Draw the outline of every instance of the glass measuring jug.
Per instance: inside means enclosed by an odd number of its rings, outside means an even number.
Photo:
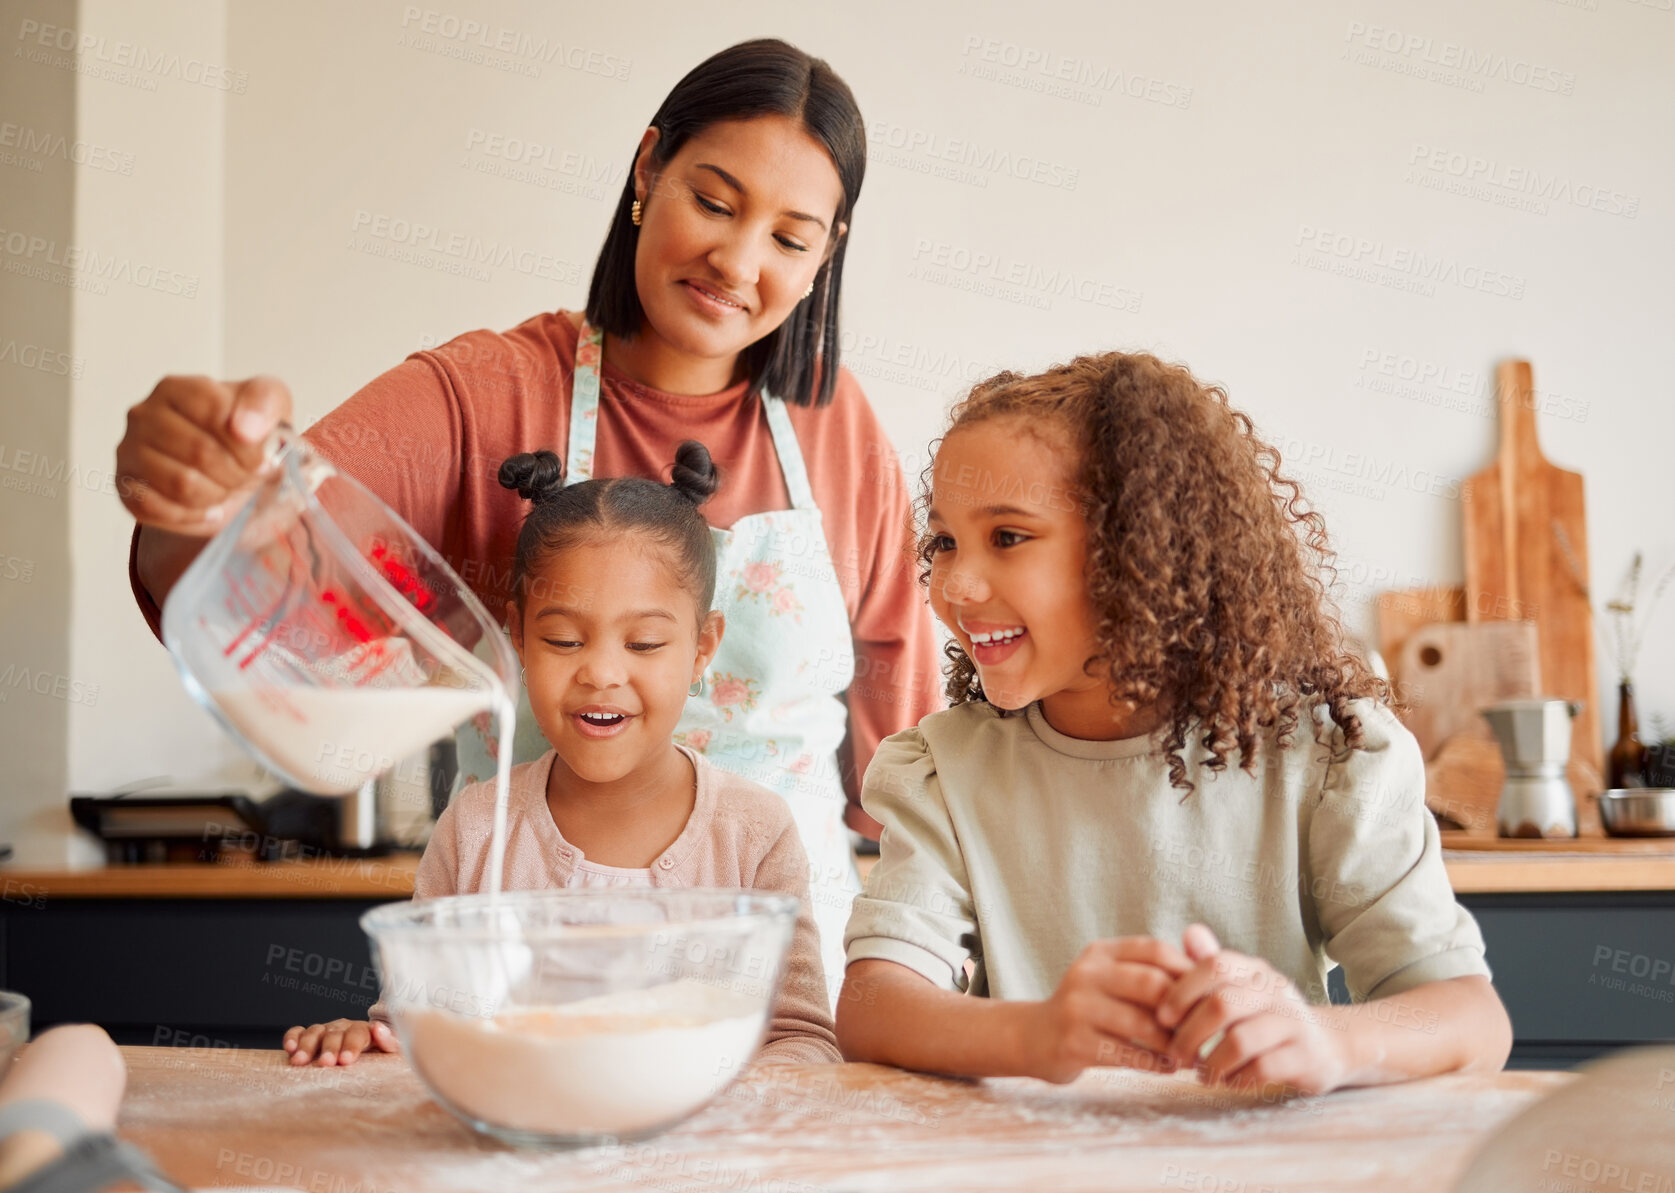
[[[162,612],[163,638],[189,692],[257,759],[292,787],[321,794],[347,794],[480,712],[498,710],[516,698],[518,665],[508,640],[474,594],[433,548],[368,489],[317,455],[283,426],[269,440],[270,471],[248,502],[203,549],[171,591]]]

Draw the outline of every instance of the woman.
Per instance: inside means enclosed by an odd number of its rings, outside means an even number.
[[[542,447],[564,455],[571,484],[595,475],[658,475],[681,439],[702,440],[722,469],[723,487],[706,508],[720,555],[717,602],[728,620],[725,639],[681,725],[684,743],[787,797],[811,857],[814,909],[833,986],[842,975],[841,935],[856,882],[843,824],[876,834],[858,803],[859,778],[879,741],[938,707],[934,633],[914,581],[907,498],[892,448],[852,376],[839,368],[838,303],[848,226],[865,170],[865,129],[849,89],[827,65],[780,41],[757,40],[717,53],[677,83],[646,129],[592,279],[586,313],[542,313],[504,334],[477,331],[415,356],[376,379],[306,433],[315,448],[377,493],[439,550],[493,609],[504,608],[521,502],[494,479],[501,460]],[[124,502],[139,521],[130,558],[135,594],[155,633],[159,608],[175,580],[251,487],[266,432],[291,411],[288,390],[270,377],[235,383],[170,376],[131,412],[117,458]],[[462,770],[482,774],[487,759],[462,742]],[[519,761],[546,747],[523,733]]]

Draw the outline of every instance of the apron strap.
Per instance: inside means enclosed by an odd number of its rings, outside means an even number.
[[[817,510],[802,454],[784,402],[763,391],[761,396],[764,409],[793,508],[800,510]]]
[[[576,364],[573,375],[565,477],[566,485],[591,480],[598,424],[603,333],[589,324],[584,317],[578,341]],[[817,510],[803,457],[784,402],[763,391],[761,401],[793,508],[801,510]]]
[[[583,482],[591,478],[597,432],[603,335],[602,331],[591,326],[584,317],[581,325],[573,377],[568,440],[564,479],[567,485]]]

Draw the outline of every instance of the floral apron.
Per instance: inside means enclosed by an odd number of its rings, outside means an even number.
[[[847,730],[847,708],[842,697],[853,677],[854,657],[848,614],[796,437],[783,401],[764,393],[761,399],[793,509],[743,516],[730,529],[711,529],[717,555],[716,606],[726,617],[725,637],[705,674],[702,694],[688,699],[674,739],[720,766],[778,792],[787,801],[809,858],[811,909],[821,937],[823,963],[833,1003],[843,975],[843,935],[853,897],[860,889],[844,819],[845,798],[835,753]],[[603,333],[583,322],[573,381],[565,481],[574,485],[591,478],[598,417]],[[494,743],[484,716],[458,733],[461,784],[494,775]],[[533,761],[549,748],[530,710],[526,693],[520,693],[513,762]]]

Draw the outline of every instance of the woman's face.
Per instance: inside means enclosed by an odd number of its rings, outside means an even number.
[[[688,686],[699,678],[718,647],[725,622],[717,611],[700,618],[691,586],[668,549],[629,534],[609,540],[584,541],[552,554],[530,580],[523,614],[509,602],[513,642],[524,665],[529,702],[544,736],[575,775],[592,783],[614,782],[656,765],[671,749],[671,738],[688,697]]]
[[[649,151],[658,134],[648,129],[636,166],[636,193],[644,206],[635,262],[637,290],[651,332],[683,354],[712,359],[730,358],[779,327],[801,299],[843,230],[835,218],[844,193],[829,153],[796,122],[781,116],[717,123],[691,137],[660,173],[654,173]]]

